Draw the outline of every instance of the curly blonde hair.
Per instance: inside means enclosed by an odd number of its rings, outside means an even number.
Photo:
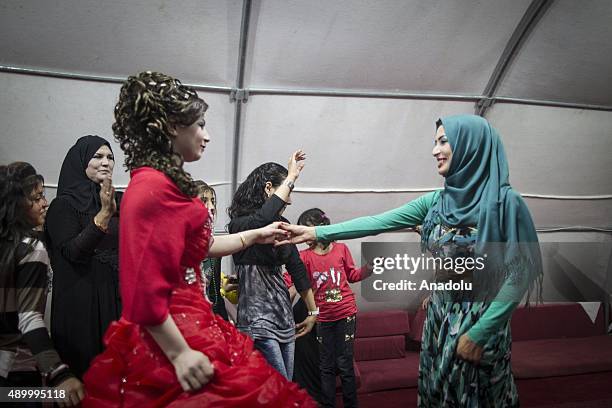
[[[170,135],[170,127],[174,125],[190,126],[203,116],[208,107],[204,100],[199,97],[193,88],[184,85],[177,79],[162,73],[147,71],[134,76],[130,76],[121,88],[119,99],[114,111],[115,121],[112,126],[115,139],[125,154],[125,167],[129,170],[143,166],[149,166],[162,172],[172,179],[184,194],[194,197],[199,193],[190,174],[183,169],[183,158],[173,150]]]

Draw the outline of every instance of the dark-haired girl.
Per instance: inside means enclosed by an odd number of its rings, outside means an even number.
[[[295,245],[288,245],[276,248],[271,245],[256,245],[233,255],[234,263],[237,268],[240,294],[238,302],[237,327],[254,339],[256,347],[262,352],[270,364],[280,373],[288,379],[292,379],[294,359],[296,328],[298,338],[310,332],[315,323],[318,312],[316,308],[306,271]],[[282,216],[284,209],[291,203],[290,194],[303,167],[305,154],[299,149],[289,159],[288,169],[276,163],[265,163],[254,169],[240,186],[236,192],[228,212],[231,219],[229,226],[230,233],[234,233],[260,227],[276,221],[286,221]],[[296,289],[304,300],[309,310],[307,319],[295,326],[289,293],[283,277],[282,266],[285,265],[292,279]]]
[[[318,241],[309,244],[309,248],[300,252],[300,256],[308,272],[312,285],[316,304],[320,312],[317,324],[317,338],[319,345],[321,388],[321,406],[326,407],[335,407],[336,373],[338,371],[341,379],[344,407],[357,407],[357,395],[353,362],[353,349],[355,336],[357,307],[354,294],[349,285],[367,278],[373,271],[367,267],[356,268],[350,251],[345,244],[336,242]],[[312,227],[329,225],[330,221],[326,214],[318,208],[313,208],[301,213],[297,224]]]
[[[131,179],[121,203],[120,248],[120,288],[123,302],[122,319],[111,324],[105,336],[106,350],[94,360],[84,378],[88,391],[83,406],[104,407],[313,407],[314,403],[307,394],[278,374],[253,347],[254,342],[212,311],[211,304],[206,300],[200,265],[204,258],[228,255],[256,244],[274,243],[276,235],[284,233],[274,224],[236,234],[212,237],[212,218],[198,195],[197,185],[183,167],[184,163],[199,160],[210,139],[205,126],[204,114],[208,106],[194,90],[168,75],[148,71],[129,77],[122,87],[115,109],[114,133],[125,154],[125,165],[131,172]]]
[[[224,300],[221,294],[222,285],[221,272],[221,258],[206,258],[201,264],[201,268],[203,276],[206,281],[206,294],[208,299],[212,304],[213,311],[227,321],[229,319]],[[214,222],[217,213],[216,204],[216,193],[214,189],[202,180],[196,180],[195,183],[198,188],[198,195],[209,212],[209,215]]]
[[[34,229],[43,226],[47,208],[47,203],[44,193],[44,180],[29,163],[16,162],[6,166],[0,166],[0,348],[0,387],[41,387],[43,377],[47,386],[56,386],[67,395],[61,405],[70,406],[76,405],[84,396],[83,385],[60,358],[51,341],[43,319],[48,283],[49,260],[45,246]]]

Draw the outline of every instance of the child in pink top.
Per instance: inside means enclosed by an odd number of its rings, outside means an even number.
[[[344,243],[330,242],[313,242],[309,248],[300,252],[300,256],[308,272],[319,312],[317,327],[317,336],[320,346],[321,394],[321,406],[326,407],[335,407],[336,369],[339,372],[342,384],[344,407],[357,407],[357,400],[355,378],[353,363],[353,349],[356,325],[356,314],[357,310],[354,293],[348,284],[363,280],[372,273],[368,267],[356,268],[348,247]],[[313,208],[302,213],[297,224],[309,226],[329,225],[330,221],[323,211],[317,208]]]

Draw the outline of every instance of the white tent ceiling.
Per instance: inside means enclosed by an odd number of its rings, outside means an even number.
[[[0,30],[2,34],[2,65],[124,78],[128,75],[146,69],[171,72],[185,82],[206,83],[224,86],[233,86],[235,80],[241,17],[242,2],[221,0],[211,1],[187,0],[173,1],[151,0],[3,0],[0,4]]]
[[[446,93],[454,94],[479,95],[483,90],[507,41],[529,4],[529,0],[511,1],[375,1],[281,1],[258,1],[253,13],[253,25],[250,33],[252,52],[250,83],[256,87],[309,88],[338,88]]]
[[[207,121],[213,140],[203,160],[188,166],[193,175],[217,185],[222,207],[230,201],[233,180],[241,181],[252,168],[265,161],[285,162],[292,150],[302,146],[310,156],[288,217],[295,219],[301,210],[316,205],[326,209],[334,221],[382,211],[442,184],[430,155],[434,121],[442,115],[474,112],[477,101],[485,102],[484,114],[502,134],[509,158],[512,184],[526,196],[538,227],[589,227],[610,229],[612,208],[612,52],[612,2],[606,0],[575,1],[571,0],[381,0],[293,1],[281,0],[52,0],[5,0],[0,3],[0,163],[21,159],[32,162],[46,177],[51,188],[56,183],[63,155],[79,135],[95,133],[111,140],[112,111],[122,78],[145,69],[168,72],[197,87],[210,105]],[[231,101],[229,95],[234,90],[247,90],[248,100]],[[119,185],[126,185],[129,177],[118,169],[115,179]],[[220,230],[227,220],[219,220]]]

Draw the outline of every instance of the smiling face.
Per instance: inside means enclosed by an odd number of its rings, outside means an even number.
[[[113,169],[115,163],[113,154],[110,148],[106,145],[102,145],[96,152],[89,162],[85,172],[88,178],[97,184],[100,184],[108,178],[112,178]]]
[[[44,194],[44,188],[41,182],[36,185],[25,201],[25,209],[24,213],[26,220],[33,228],[41,226],[44,224],[46,214],[48,206],[48,203]]]
[[[188,126],[175,125],[172,130],[173,139],[172,139],[174,151],[181,155],[185,162],[192,162],[200,159],[208,142],[210,141],[210,137],[205,127],[205,122],[203,116],[199,120]]]
[[[452,156],[452,150],[443,126],[439,126],[436,132],[434,139],[434,147],[432,153],[437,162],[437,167],[438,173],[444,177],[447,175],[450,168]]]

